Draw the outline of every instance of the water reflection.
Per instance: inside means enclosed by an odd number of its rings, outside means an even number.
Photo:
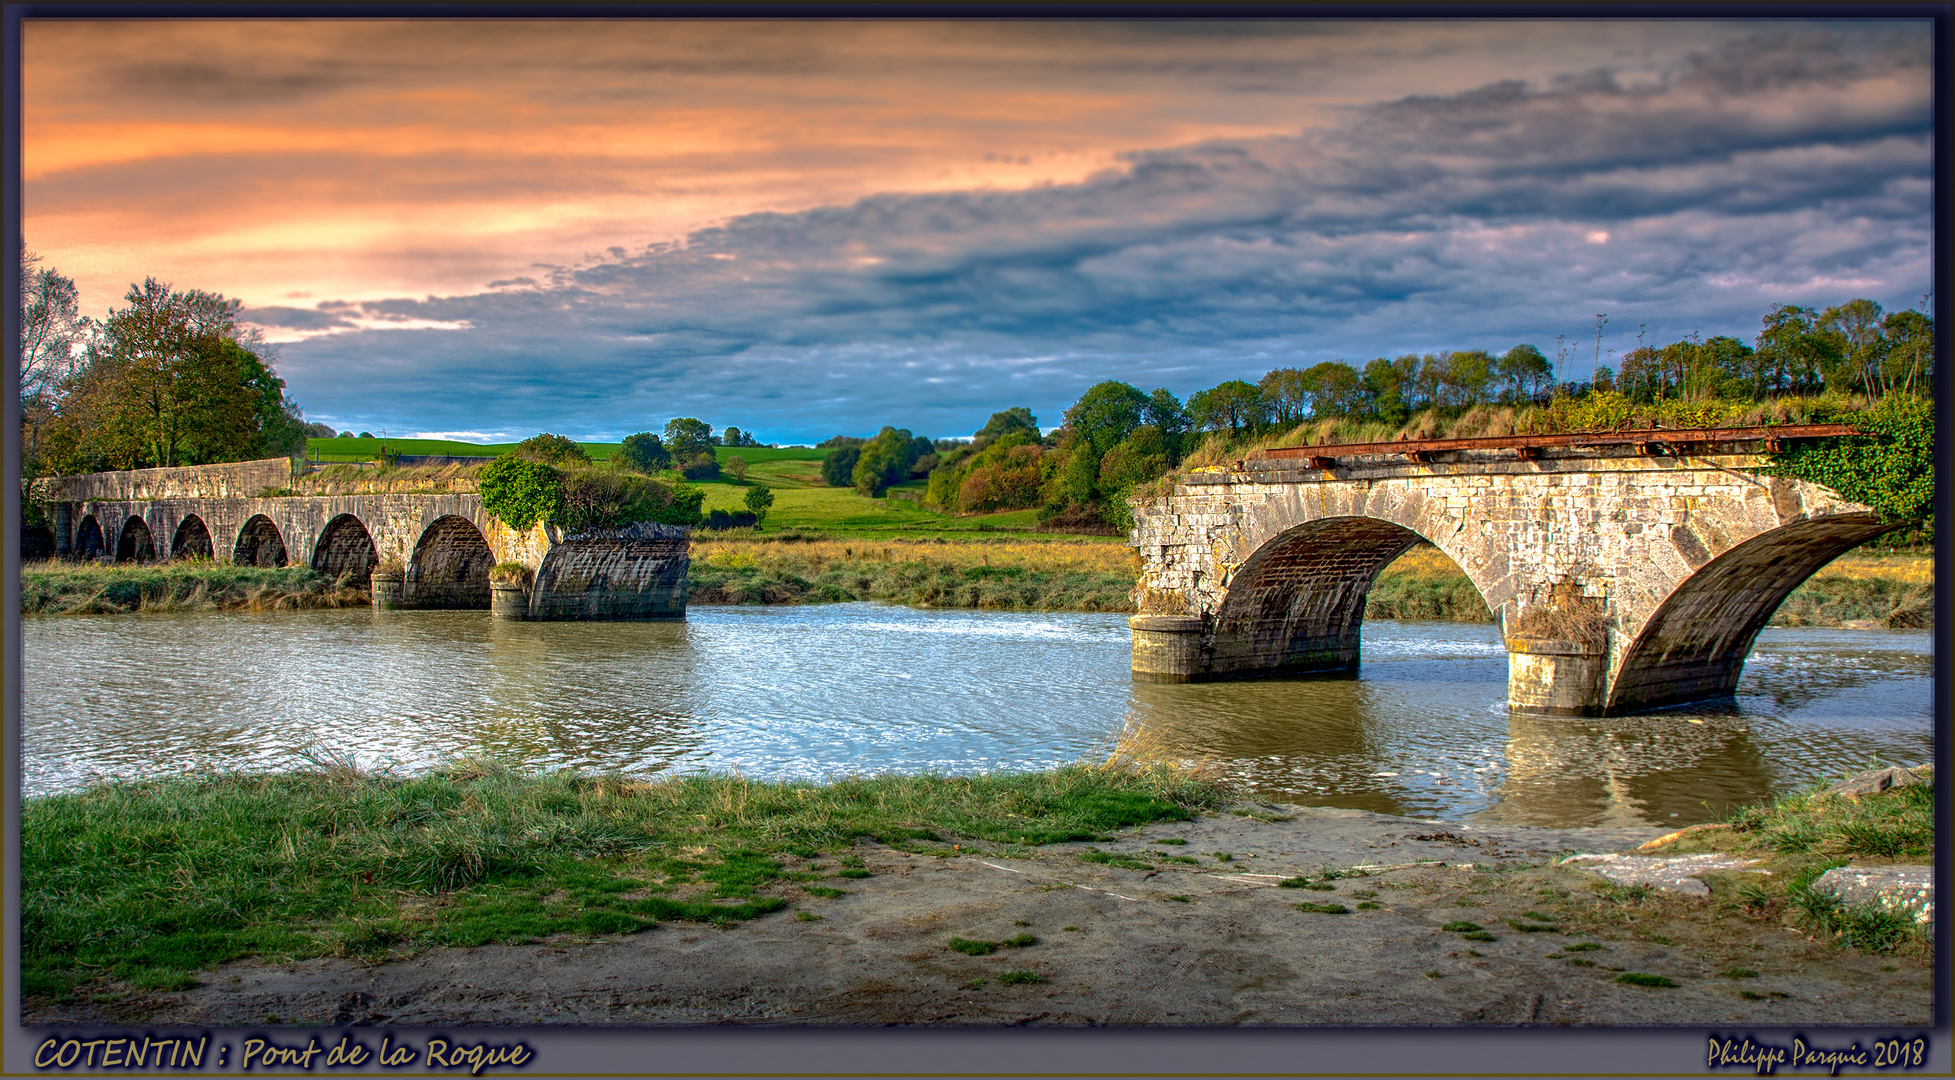
[[[1366,625],[1361,678],[1168,685],[1130,682],[1124,616],[937,611],[851,604],[800,608],[695,608],[685,623],[507,623],[475,611],[331,612],[42,618],[23,620],[23,788],[30,793],[75,787],[95,776],[165,776],[203,768],[271,769],[291,765],[295,752],[317,746],[414,771],[469,754],[532,765],[649,773],[731,768],[766,777],[829,778],[853,773],[1029,769],[1105,754],[1118,732],[1140,726],[1167,757],[1207,760],[1266,797],[1427,817],[1462,816],[1549,825],[1689,823],[1872,760],[1924,761],[1932,754],[1932,661],[1929,632],[1768,630],[1760,638],[1734,706],[1597,721],[1509,715],[1504,706],[1506,656],[1491,626],[1377,621]]]

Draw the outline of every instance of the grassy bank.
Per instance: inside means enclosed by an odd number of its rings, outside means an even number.
[[[756,539],[695,540],[690,575],[690,602],[701,604],[781,604],[865,600],[881,600],[920,606],[1021,610],[1132,611],[1131,591],[1139,569],[1133,551],[1121,545],[1079,540],[1000,540],[964,543],[908,540],[779,542]]]
[[[650,782],[566,773],[532,774],[466,763],[421,778],[371,775],[331,763],[305,773],[114,784],[22,802],[21,968],[25,993],[49,995],[102,975],[149,989],[190,986],[198,969],[240,957],[372,956],[424,947],[529,941],[548,936],[628,933],[667,919],[725,923],[838,895],[851,878],[867,876],[848,852],[857,839],[927,851],[973,840],[1025,845],[1101,837],[1107,830],[1159,820],[1180,820],[1221,800],[1220,787],[1165,771],[1072,766],[1038,773],[970,777],[892,776],[824,784],[759,782],[735,776],[676,777]]]
[[[1935,846],[1935,800],[1931,781],[1856,799],[1820,794],[1817,788],[1737,811],[1724,821],[1683,831],[1651,853],[1664,856],[1716,852],[1756,859],[1755,871],[1705,875],[1721,913],[1740,925],[1766,923],[1790,925],[1837,943],[1872,952],[1902,951],[1927,959],[1933,946],[1928,934],[1910,915],[1870,905],[1848,906],[1809,887],[1824,871],[1846,865],[1932,864]],[[1654,900],[1649,890],[1619,889],[1616,901]]]
[[[263,610],[360,606],[370,603],[369,591],[300,567],[253,567],[196,560],[154,564],[83,564],[49,561],[21,565],[21,610],[22,614],[156,612],[210,610]]]

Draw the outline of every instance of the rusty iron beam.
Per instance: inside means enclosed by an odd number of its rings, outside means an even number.
[[[1469,450],[1515,449],[1524,460],[1538,457],[1538,451],[1545,447],[1635,445],[1644,453],[1661,453],[1671,445],[1765,441],[1774,446],[1784,440],[1846,436],[1861,434],[1851,424],[1806,424],[1719,428],[1673,429],[1633,429],[1593,432],[1499,436],[1453,439],[1406,440],[1352,444],[1327,444],[1272,448],[1263,452],[1263,458],[1306,458],[1312,468],[1326,468],[1334,458],[1372,454],[1403,454],[1416,461],[1426,460],[1434,453]]]

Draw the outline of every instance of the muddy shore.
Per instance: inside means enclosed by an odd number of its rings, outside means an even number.
[[[1626,898],[1591,874],[1552,865],[1561,854],[1633,850],[1662,829],[1552,829],[1433,822],[1347,810],[1247,803],[1193,820],[1122,830],[1114,840],[1017,849],[965,843],[948,857],[858,845],[867,877],[842,879],[842,895],[817,895],[793,880],[769,886],[791,909],[727,927],[673,921],[627,937],[427,951],[375,963],[329,958],[286,964],[249,961],[206,971],[191,990],[149,993],[102,982],[63,1003],[27,999],[25,1024],[366,1025],[1403,1025],[1924,1025],[1933,1019],[1933,969],[1917,958],[1861,954],[1817,941],[1780,922],[1744,919],[1728,902],[1666,893]],[[1024,934],[1035,940],[974,956],[951,949],[951,939],[1002,943]],[[1622,972],[1660,976],[1675,986],[1625,985]],[[1298,874],[1317,879],[1316,890],[1277,886]],[[1445,926],[1464,920],[1484,928],[1480,940]],[[1148,864],[1148,869],[1080,859],[1082,854]],[[814,859],[801,869],[833,869],[834,859]]]

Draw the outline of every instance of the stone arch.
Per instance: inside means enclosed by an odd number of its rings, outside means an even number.
[[[1359,662],[1360,634],[1367,594],[1380,571],[1426,537],[1398,522],[1367,516],[1333,516],[1293,526],[1261,545],[1229,575],[1224,596],[1213,612],[1211,629],[1205,636],[1204,672],[1211,676],[1281,674],[1356,674]]]
[[[239,565],[281,567],[287,564],[287,549],[278,527],[267,516],[261,514],[250,517],[241,529],[234,547],[233,562]]]
[[[1869,539],[1901,527],[1901,523],[1882,524],[1872,514],[1858,513],[1795,521],[1745,540],[1699,566],[1673,589],[1623,650],[1603,712],[1614,715],[1732,695],[1756,636],[1791,592],[1829,562]]]
[[[494,557],[480,530],[469,519],[454,515],[444,515],[428,525],[417,542],[407,569],[404,587],[404,603],[417,607],[488,608],[490,599],[488,573],[494,562]]]
[[[77,529],[74,546],[75,554],[83,560],[95,559],[105,553],[106,549],[102,530],[94,514],[84,516]]]
[[[144,562],[155,561],[157,554],[153,536],[146,522],[139,516],[131,515],[125,522],[120,532],[116,553],[116,562]]]
[[[345,573],[351,573],[350,584],[363,586],[369,583],[372,570],[379,560],[376,547],[365,524],[353,514],[341,514],[329,521],[315,542],[312,564],[314,570],[332,577]]]
[[[209,529],[199,515],[189,514],[184,517],[175,531],[170,548],[171,558],[191,558],[214,559],[216,553]]]

